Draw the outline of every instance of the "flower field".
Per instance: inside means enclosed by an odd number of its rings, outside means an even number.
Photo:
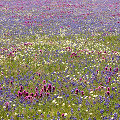
[[[119,0],[52,0],[0,0],[0,119],[3,120],[120,120],[120,15],[119,10],[120,4]]]

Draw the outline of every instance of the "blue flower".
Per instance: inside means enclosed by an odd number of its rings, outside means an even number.
[[[103,108],[102,110],[101,108],[100,113],[103,114],[104,112]]]

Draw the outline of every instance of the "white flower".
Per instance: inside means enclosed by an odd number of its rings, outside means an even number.
[[[64,116],[67,116],[67,113],[64,113]]]
[[[41,112],[41,110],[38,110],[38,112]]]
[[[93,97],[97,97],[99,95],[93,95]]]
[[[89,113],[91,115],[94,113]]]
[[[3,108],[6,108],[6,106],[3,106]]]
[[[79,104],[79,108],[80,107],[83,105]]]
[[[71,107],[69,104],[68,107]]]
[[[88,96],[85,96],[84,99],[87,99]]]
[[[57,103],[56,100],[54,100],[51,102],[56,104]]]
[[[15,106],[15,104],[12,105]]]
[[[94,92],[92,91],[90,91],[90,94]]]
[[[52,103],[55,103],[56,101],[57,100],[53,100]]]
[[[62,106],[65,106],[65,103],[63,103]]]
[[[58,96],[57,98],[62,98],[62,96]]]
[[[40,102],[39,105],[42,105]]]
[[[15,115],[17,115],[19,114],[15,112]]]

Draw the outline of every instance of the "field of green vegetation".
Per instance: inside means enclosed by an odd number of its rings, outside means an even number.
[[[0,38],[0,119],[3,120],[120,120],[120,36],[119,32],[103,31],[98,31],[94,32],[94,34],[87,31],[76,33],[77,28],[70,34],[67,33],[64,25],[59,30],[59,34],[55,34],[53,27],[51,34],[49,29],[47,32],[44,31],[45,27],[50,26],[45,24],[39,26],[38,28],[34,29],[34,25],[29,28],[28,24],[21,28],[18,24],[23,23],[22,19],[19,18],[20,22],[18,22],[18,18],[13,17],[17,23],[13,23],[18,28],[12,30],[12,28],[7,29],[13,25],[12,21],[11,19],[11,24],[7,23],[6,24],[3,18],[0,22],[1,27],[3,31]],[[9,10],[5,9],[2,10],[3,15],[7,22],[10,21],[8,14],[11,9],[7,6]],[[5,8],[4,5],[8,5],[8,3],[4,1],[0,6],[1,8]],[[13,3],[14,4],[13,8],[18,8],[14,7],[21,2],[16,2],[16,4],[12,0],[9,4]],[[30,30],[27,34],[23,34],[21,31],[26,32],[28,28]],[[14,34],[15,31],[20,29],[19,34]],[[36,32],[33,35],[28,33],[34,31]],[[85,22],[89,21],[88,18],[84,18]],[[30,3],[26,1],[23,5],[23,9],[25,4]],[[19,13],[19,9],[16,13],[14,9],[14,14]],[[100,5],[103,3],[96,3],[95,5]],[[36,20],[36,23],[40,24],[41,23]],[[83,10],[85,5],[88,3],[83,4]],[[25,19],[32,20],[32,18],[27,18]],[[24,9],[23,11],[24,15],[26,13]],[[68,27],[73,26],[68,24]],[[88,25],[85,25],[87,30]],[[82,22],[81,24],[83,27],[84,25]],[[29,8],[25,8],[29,11]],[[9,14],[12,15],[13,13]],[[61,14],[57,15],[60,16]]]

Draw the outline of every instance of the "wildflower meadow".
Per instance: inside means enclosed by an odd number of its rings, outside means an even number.
[[[0,119],[3,120],[120,120],[120,10],[120,0],[0,0]]]

